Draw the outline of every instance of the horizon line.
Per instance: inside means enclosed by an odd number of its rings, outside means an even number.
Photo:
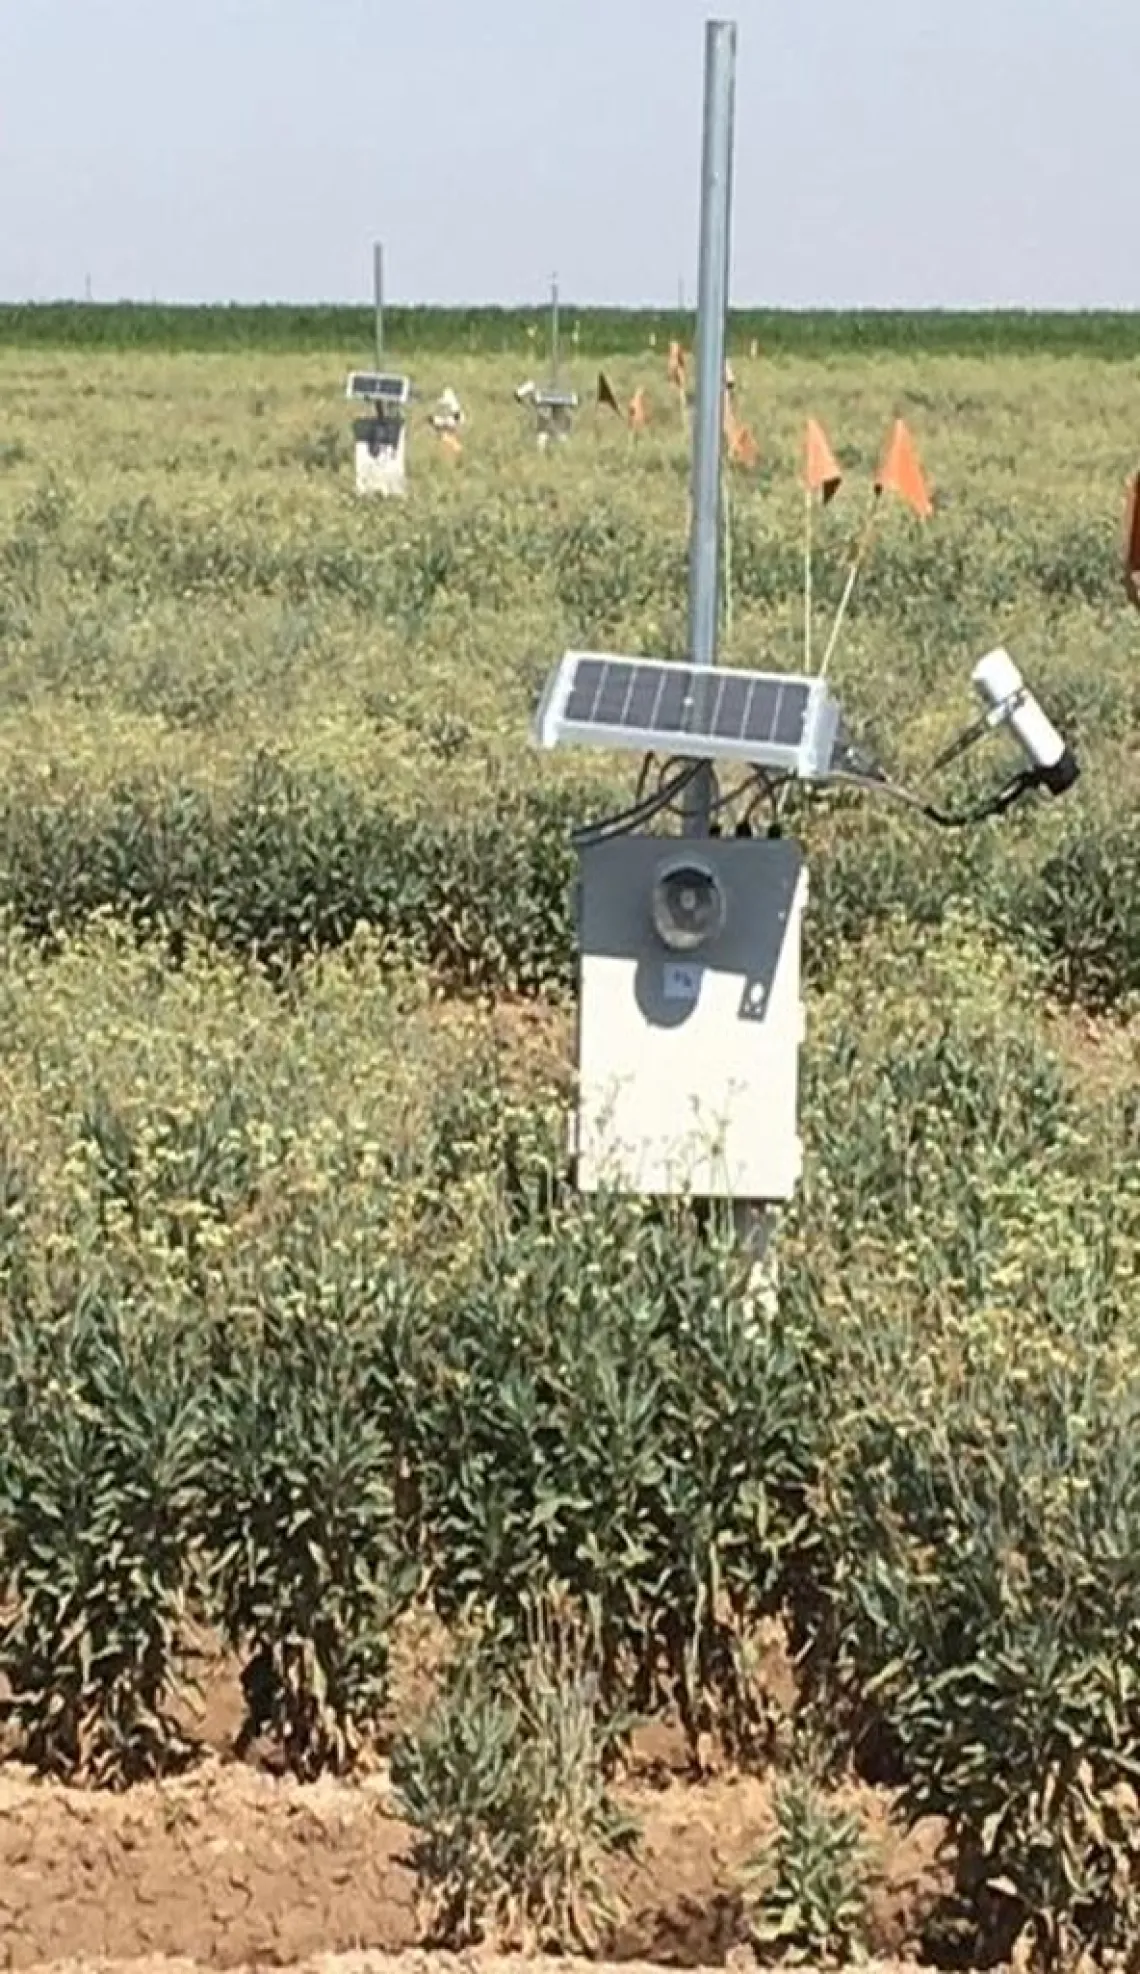
[[[1062,305],[1025,302],[960,303],[956,302],[862,302],[792,303],[736,301],[729,304],[728,315],[807,316],[895,316],[899,315],[1014,316],[1107,316],[1140,317],[1140,305],[1099,303]],[[256,299],[214,297],[191,300],[127,295],[110,298],[63,294],[49,297],[0,297],[0,311],[62,308],[93,309],[256,310],[260,309],[355,310],[372,314],[375,303],[361,297],[267,297]],[[385,300],[385,312],[522,312],[549,313],[550,300],[526,297],[507,300],[477,299],[449,301]],[[612,302],[561,297],[561,311],[597,314],[680,316],[696,315],[695,305],[663,301]]]

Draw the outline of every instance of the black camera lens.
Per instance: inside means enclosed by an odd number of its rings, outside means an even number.
[[[652,914],[654,926],[663,943],[673,950],[692,950],[714,939],[723,927],[725,915],[724,894],[714,872],[697,860],[683,859],[659,872],[653,889]]]

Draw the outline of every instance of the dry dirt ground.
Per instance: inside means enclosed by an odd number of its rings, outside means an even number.
[[[0,1771],[0,1966],[19,1968],[68,1962],[177,1960],[213,1968],[317,1965],[316,1958],[368,1948],[400,1957],[400,1974],[410,1974],[420,1938],[406,1830],[394,1813],[383,1774],[355,1786],[325,1781],[305,1786],[214,1755],[185,1777],[112,1795],[71,1790],[37,1780],[11,1763]],[[636,1855],[618,1865],[613,1878],[622,1913],[606,1951],[612,1958],[691,1966],[723,1964],[739,1938],[736,1878],[769,1824],[770,1792],[763,1780],[721,1778],[697,1785],[675,1778],[630,1789],[643,1834]],[[938,1831],[921,1829],[886,1849],[876,1889],[876,1946],[902,1951],[939,1883]],[[877,1805],[865,1804],[873,1828]]]
[[[399,1819],[383,1764],[361,1781],[301,1784],[272,1770],[271,1750],[253,1748],[244,1760],[234,1754],[243,1712],[238,1671],[204,1638],[198,1693],[184,1720],[202,1754],[185,1775],[115,1793],[69,1788],[38,1778],[14,1761],[0,1762],[0,1968],[163,1968],[328,1968],[330,1973],[437,1974],[469,1956],[424,1955],[408,1829]],[[693,1781],[680,1735],[658,1722],[636,1737],[631,1775],[622,1791],[641,1831],[635,1850],[612,1865],[610,1890],[618,1917],[603,1950],[610,1961],[686,1967],[721,1966],[740,1951],[740,1877],[771,1827],[772,1785],[763,1777],[716,1774]],[[887,1797],[862,1787],[850,1795],[876,1856],[872,1912],[872,1946],[897,1967],[948,1880],[940,1827],[931,1822],[904,1836],[891,1824]],[[406,1726],[420,1715],[434,1688],[440,1642],[433,1622],[412,1618],[394,1644],[393,1718]],[[479,1965],[503,1974],[508,1962],[480,1956]]]
[[[448,1955],[418,1951],[393,1956],[367,1949],[341,1954],[321,1954],[295,1964],[290,1974],[461,1974],[530,1974],[613,1974],[619,1963],[584,1962],[562,1957],[527,1958],[495,1955]],[[136,1961],[80,1960],[39,1964],[35,1974],[201,1974],[200,1964],[188,1959],[149,1956]],[[915,1974],[914,1963],[878,1959],[859,1962],[860,1974]],[[642,1961],[620,1962],[621,1974],[662,1974],[658,1964]],[[811,1967],[801,1966],[798,1974],[813,1974]],[[241,1974],[255,1974],[252,1966]]]

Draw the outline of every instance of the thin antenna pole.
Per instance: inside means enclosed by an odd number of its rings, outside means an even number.
[[[711,666],[716,660],[721,572],[722,456],[726,326],[729,278],[736,41],[736,23],[712,20],[706,22],[704,110],[697,341],[697,372],[689,556],[688,642],[690,663],[699,667]],[[713,781],[711,765],[704,762],[686,791],[684,830],[688,836],[709,834]]]
[[[806,487],[805,492],[804,556],[804,671],[810,674],[812,661],[813,573],[813,497],[811,487]]]
[[[821,676],[825,676],[837,642],[860,570],[870,549],[881,510],[878,488],[874,488],[867,517],[850,565],[821,665]]]
[[[375,323],[375,350],[377,367],[382,366],[384,347],[384,300],[383,247],[380,242],[375,242],[373,250],[373,268]]]
[[[724,518],[724,563],[723,574],[724,596],[724,636],[726,645],[731,641],[733,633],[733,573],[732,550],[732,508],[731,487],[726,476],[723,498]]]

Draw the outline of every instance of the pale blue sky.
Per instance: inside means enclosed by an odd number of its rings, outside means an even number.
[[[716,12],[739,22],[733,300],[753,305],[1140,306],[1136,148],[1140,114],[1139,0],[743,0],[721,9],[705,0],[190,0],[0,0],[0,299],[80,296],[89,273],[96,299],[368,299],[372,238],[385,240],[391,300],[512,301],[541,297],[556,267],[568,296],[604,303],[670,303],[694,292],[704,18]]]

